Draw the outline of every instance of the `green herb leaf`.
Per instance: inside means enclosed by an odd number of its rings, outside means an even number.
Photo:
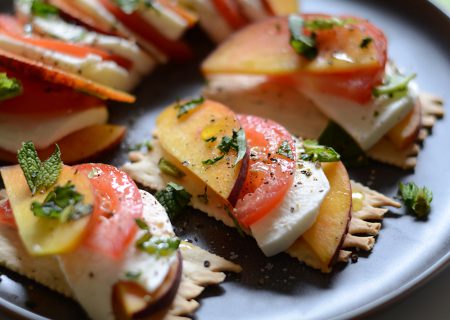
[[[156,10],[155,6],[154,8],[153,0],[114,0],[115,3],[120,7],[122,11],[128,14],[131,14],[138,9],[143,4],[146,8],[150,8]]]
[[[136,218],[135,221],[138,227],[142,230],[149,230],[149,228],[147,224],[144,220],[140,218]]]
[[[125,277],[129,280],[133,280],[131,281],[137,280],[141,277],[142,273],[141,271],[134,271],[136,272],[131,271],[127,271],[125,275]]]
[[[223,155],[210,159],[204,160],[203,159],[202,164],[207,165],[212,165],[224,158],[225,154],[221,154]]]
[[[170,162],[164,158],[161,158],[158,163],[158,166],[161,171],[162,172],[170,176],[177,178],[181,178],[185,176],[185,173],[178,168]]]
[[[319,18],[311,20],[305,21],[304,23],[304,27],[310,31],[325,30],[333,29],[335,27],[341,27],[353,22],[355,20],[351,19],[341,19],[337,17],[332,17],[328,18]]]
[[[304,24],[304,20],[297,15],[290,15],[288,19],[290,32],[291,33],[290,42],[291,47],[299,54],[303,56],[309,60],[313,60],[318,54],[318,50],[316,46],[316,36],[313,32],[311,36],[307,36],[303,34]]]
[[[224,206],[225,211],[226,211],[228,216],[232,219],[234,225],[238,232],[240,236],[244,237],[245,235],[245,234],[241,226],[235,216],[233,215],[228,206]]]
[[[84,196],[76,191],[75,187],[72,183],[68,182],[63,186],[57,186],[48,194],[43,203],[35,202],[37,201],[32,202],[31,207],[33,214],[37,217],[52,219],[57,219],[63,223],[67,221],[77,220],[92,213],[92,206],[83,204]]]
[[[330,162],[335,162],[340,160],[340,156],[333,148],[321,145],[320,146],[316,140],[303,140],[303,148],[304,150],[299,157],[303,160],[309,161]]]
[[[56,7],[50,4],[44,2],[40,0],[32,0],[31,7],[31,11],[32,15],[41,17],[45,17],[54,16],[59,14],[59,9]]]
[[[220,143],[217,147],[224,155],[228,153],[233,148],[237,153],[237,157],[235,163],[235,165],[241,161],[244,157],[246,153],[247,149],[247,144],[245,135],[245,131],[241,128],[237,131],[233,130],[232,137],[226,136],[223,137]],[[218,157],[216,159],[220,160],[222,158]]]
[[[368,163],[368,159],[364,152],[349,134],[337,124],[333,122],[329,122],[328,126],[326,128],[322,133],[319,138],[319,144],[326,145],[331,147],[341,156],[341,160],[348,166],[359,166],[364,165]]]
[[[39,158],[33,143],[31,142],[25,142],[18,152],[18,161],[21,167],[29,187],[33,195],[40,190],[46,190],[54,184],[60,175],[62,168],[61,152],[57,144],[54,152],[43,164]]]
[[[9,78],[6,73],[0,73],[0,101],[1,101],[13,98],[22,94],[23,90],[21,82],[18,79],[14,78]]]
[[[294,154],[288,141],[286,140],[285,139],[279,147],[276,153],[286,157],[290,159],[294,159]]]
[[[373,40],[371,37],[366,37],[363,39],[362,40],[360,44],[360,48],[367,48]]]
[[[206,142],[213,142],[217,140],[217,137],[213,136],[211,137],[210,137],[204,140]]]
[[[376,98],[382,95],[386,95],[393,96],[394,94],[405,93],[407,92],[410,81],[416,77],[416,74],[412,74],[407,76],[399,74],[396,74],[387,78],[383,84],[373,89],[373,94]]]
[[[176,105],[177,110],[178,108],[177,118],[180,118],[191,110],[194,109],[200,105],[204,103],[205,99],[203,97],[199,97],[199,98],[189,101],[181,105]]]
[[[129,148],[130,151],[139,151],[144,148],[148,151],[152,151],[153,150],[153,146],[151,142],[151,141],[148,140],[143,142],[135,144],[135,145]]]
[[[399,193],[406,207],[418,218],[426,218],[430,211],[431,207],[430,207],[433,197],[432,192],[428,188],[424,187],[420,188],[413,182],[405,184],[401,183],[399,185]]]
[[[187,192],[183,187],[171,182],[170,181],[164,190],[158,191],[155,195],[155,197],[166,210],[168,214],[170,219],[172,220],[186,209],[191,199],[192,195]]]
[[[142,251],[146,252],[146,253],[155,255],[159,257],[163,257],[168,256],[174,253],[178,248],[180,243],[180,239],[175,237],[158,237],[152,236],[148,237],[149,233],[145,235],[136,243],[136,247]]]

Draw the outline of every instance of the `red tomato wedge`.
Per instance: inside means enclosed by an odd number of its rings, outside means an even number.
[[[248,21],[245,16],[242,15],[239,9],[239,7],[235,0],[212,0],[215,7],[220,13],[227,22],[230,27],[236,30],[241,28],[248,24]]]
[[[342,26],[338,26],[325,30],[315,30],[318,53],[317,57],[310,61],[295,51],[290,44],[291,34],[287,17],[275,17],[249,26],[238,32],[220,45],[218,49],[209,56],[202,65],[203,72],[207,75],[229,73],[266,75],[274,78],[289,77],[301,91],[317,91],[337,95],[362,103],[369,101],[372,97],[372,89],[382,81],[387,60],[387,40],[382,31],[366,20],[354,17],[343,16],[338,18],[347,22]],[[334,18],[327,15],[308,14],[301,17],[306,21]],[[369,44],[361,46],[363,39],[370,39]],[[304,29],[305,34],[311,33],[311,30]]]
[[[248,146],[250,151],[249,170],[234,211],[236,217],[240,223],[247,227],[262,218],[278,205],[282,201],[292,184],[294,179],[294,172],[296,165],[295,143],[292,136],[284,127],[273,121],[254,116],[243,115],[239,115],[238,118],[246,134]],[[291,158],[278,153],[280,146],[286,143],[292,152]]]
[[[174,41],[167,38],[160,33],[155,27],[150,24],[136,11],[130,14],[126,13],[119,7],[109,0],[99,0],[103,6],[131,31],[140,36],[171,58],[178,61],[184,61],[192,57],[192,52],[188,45],[180,41]]]
[[[130,244],[138,230],[135,219],[142,217],[143,211],[143,204],[139,190],[131,178],[125,173],[114,167],[104,164],[83,164],[73,167],[81,172],[89,176],[96,195],[96,206],[85,238],[83,244],[97,253],[105,255],[116,259],[120,259],[124,251]]]
[[[0,200],[0,225],[6,225],[14,227],[16,227],[16,226],[13,213],[9,201],[6,201]]]
[[[5,100],[0,102],[0,113],[18,114],[23,113],[49,114],[68,113],[75,110],[82,110],[95,107],[103,106],[104,102],[100,99],[92,96],[74,91],[73,89],[28,77],[0,66],[0,72],[6,73],[8,77],[17,79],[21,82],[23,90],[22,94],[14,98]]]
[[[132,62],[129,60],[120,56],[111,54],[103,50],[79,44],[69,43],[53,39],[42,38],[35,36],[31,37],[25,36],[23,29],[23,25],[14,17],[7,15],[0,15],[0,30],[20,41],[34,45],[43,48],[48,49],[69,55],[82,58],[87,56],[90,54],[94,54],[100,56],[103,60],[116,62],[119,65],[128,70],[132,68]]]

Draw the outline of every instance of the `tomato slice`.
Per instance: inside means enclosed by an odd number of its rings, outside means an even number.
[[[73,89],[35,79],[13,71],[8,70],[0,66],[0,72],[6,73],[8,77],[17,78],[22,83],[23,93],[16,97],[0,102],[0,113],[18,114],[23,113],[56,114],[65,113],[69,113],[75,110],[81,110],[96,107],[103,106],[104,102],[102,100],[90,95],[77,92]]]
[[[76,169],[89,176],[96,195],[96,204],[86,237],[82,244],[96,252],[116,259],[120,259],[125,249],[129,246],[137,231],[137,227],[135,219],[142,217],[143,211],[143,204],[139,190],[133,180],[125,173],[114,167],[104,164],[84,164],[75,166]]]
[[[192,52],[188,45],[180,41],[174,41],[167,38],[160,33],[155,27],[150,24],[136,11],[130,14],[128,14],[123,11],[116,5],[109,0],[100,0],[101,4],[130,30],[140,36],[147,41],[151,43],[169,57],[179,61],[184,61],[192,57]]]
[[[239,222],[245,226],[251,225],[266,215],[281,202],[291,186],[293,182],[296,163],[295,143],[293,137],[284,127],[273,121],[254,116],[244,115],[239,115],[238,118],[246,134],[248,146],[250,150],[249,170],[234,211]],[[278,153],[281,146],[287,144],[292,152],[292,158]]]
[[[16,227],[16,225],[12,209],[8,200],[0,200],[0,225],[7,225],[12,227]]]
[[[239,7],[235,0],[212,0],[215,7],[220,13],[227,22],[229,26],[236,30],[241,28],[248,24],[248,21],[245,16],[242,15],[239,9]]]
[[[132,61],[117,55],[111,54],[101,49],[90,47],[86,45],[65,42],[53,39],[40,38],[36,36],[30,37],[24,36],[23,27],[21,23],[14,17],[6,15],[0,15],[0,30],[20,41],[24,42],[43,48],[52,50],[69,55],[82,58],[87,56],[90,54],[94,54],[100,56],[103,60],[116,62],[116,63],[129,71],[132,67]]]

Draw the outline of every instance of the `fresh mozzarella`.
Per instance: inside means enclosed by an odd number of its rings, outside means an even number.
[[[233,32],[232,28],[228,25],[226,21],[216,9],[212,1],[208,0],[181,0],[182,3],[188,7],[191,8],[199,14],[199,22],[202,28],[206,31],[213,41],[217,42],[221,42]]]
[[[414,82],[410,82],[406,95],[382,96],[372,99],[369,103],[362,105],[353,101],[332,95],[328,95],[320,92],[306,91],[302,92],[313,101],[316,105],[325,115],[338,124],[348,133],[350,134],[363,150],[368,150],[373,146],[391,129],[413,109],[418,95],[418,85]],[[388,65],[385,72],[388,76],[395,72],[395,69]]]
[[[77,74],[91,80],[107,86],[121,90],[129,91],[136,85],[139,79],[131,77],[128,71],[112,61],[103,61],[100,56],[94,54],[90,54],[82,58],[60,53],[53,50],[42,48],[16,39],[5,34],[0,34],[0,47],[5,50],[13,53],[45,64],[72,73]]]
[[[19,149],[24,141],[33,141],[37,149],[43,149],[50,146],[65,136],[74,132],[93,125],[106,123],[108,116],[108,112],[106,107],[97,107],[80,111],[62,114],[16,114],[0,113],[0,148],[15,153]]]
[[[307,230],[313,225],[319,212],[320,207],[330,188],[329,183],[321,167],[317,167],[315,163],[304,161],[300,161],[296,170],[293,184],[280,205],[271,212],[250,226],[252,234],[259,246],[266,256],[272,256],[286,250]]]
[[[243,12],[250,20],[255,21],[259,21],[269,17],[269,15],[266,11],[262,2],[263,0],[238,0],[239,5]]]
[[[77,300],[83,307],[92,319],[114,319],[112,304],[112,289],[115,283],[121,280],[130,281],[126,276],[127,273],[140,273],[139,278],[134,280],[150,293],[158,289],[165,279],[173,263],[177,262],[177,254],[159,257],[159,256],[146,253],[136,248],[134,244],[146,231],[139,230],[134,240],[121,260],[109,259],[84,247],[78,248],[75,252],[59,256],[60,265]],[[164,208],[160,205],[152,195],[145,191],[140,191],[144,205],[143,212],[143,218],[149,227],[152,235],[156,237],[174,236],[173,230]]]
[[[157,28],[160,33],[169,39],[173,40],[177,40],[182,37],[182,36],[189,26],[187,21],[177,14],[171,10],[162,5],[156,1],[152,1],[152,8],[148,8],[142,5],[139,12],[148,23]]]
[[[154,45],[130,30],[117,19],[97,0],[73,0],[72,5],[76,6],[86,13],[95,20],[105,25],[110,26],[111,30],[117,31],[122,35],[128,38],[133,38],[137,40],[143,47],[157,59],[157,61],[163,63],[167,61],[167,57],[158,49]]]
[[[143,51],[139,47],[135,42],[119,37],[106,35],[90,31],[81,26],[68,23],[58,18],[47,18],[35,17],[32,21],[33,30],[42,34],[69,42],[83,44],[102,49],[127,59],[133,63],[132,70],[136,70],[140,75],[146,75],[154,68],[156,63],[153,58]]]

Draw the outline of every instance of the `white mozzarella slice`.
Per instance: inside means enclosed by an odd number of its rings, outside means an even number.
[[[105,25],[110,26],[111,30],[117,31],[125,37],[135,39],[159,62],[163,63],[167,61],[167,56],[152,44],[130,30],[110,13],[98,0],[73,0],[72,4],[80,9],[85,12],[96,21],[98,21]]]
[[[75,252],[59,256],[60,265],[77,300],[92,319],[114,319],[112,303],[112,289],[114,284],[121,280],[130,280],[126,278],[126,273],[140,273],[139,278],[135,280],[149,292],[154,292],[164,281],[173,263],[177,262],[177,255],[173,254],[165,257],[160,257],[146,253],[136,248],[134,244],[146,231],[139,230],[134,240],[125,254],[124,258],[119,260],[109,259],[84,247],[78,248]],[[149,225],[151,234],[157,237],[174,235],[172,227],[164,209],[151,194],[145,191],[140,191],[144,205],[143,214],[143,220]]]
[[[176,13],[162,5],[159,2],[155,1],[151,3],[153,8],[148,8],[142,5],[139,12],[148,23],[157,28],[160,33],[169,39],[174,40],[180,39],[189,26],[187,21]]]
[[[246,17],[253,21],[259,21],[264,19],[270,16],[266,11],[262,2],[264,0],[238,0],[239,5]]]
[[[313,225],[319,212],[320,207],[330,188],[329,183],[322,169],[311,162],[299,162],[300,166],[296,168],[294,182],[281,204],[267,215],[250,226],[251,231],[259,246],[266,256],[272,256],[286,250],[307,230]]]
[[[0,113],[0,148],[15,153],[25,141],[33,141],[37,149],[43,149],[50,146],[65,136],[74,132],[93,125],[106,123],[108,118],[108,112],[106,107],[98,107],[64,114],[50,115],[52,114],[16,114]]]
[[[66,41],[87,45],[105,50],[109,52],[127,59],[133,63],[132,69],[142,75],[146,75],[154,68],[156,63],[154,59],[142,50],[135,42],[119,37],[106,35],[90,31],[81,26],[68,23],[60,19],[35,17],[32,22],[33,30],[41,34]]]
[[[226,21],[216,9],[212,1],[208,0],[181,0],[180,2],[197,12],[199,16],[199,22],[201,26],[208,34],[212,40],[218,43],[222,41],[226,38],[233,32],[232,28],[228,25]]]
[[[112,61],[103,61],[101,57],[94,54],[90,54],[82,58],[60,53],[53,50],[43,48],[17,40],[4,34],[0,34],[0,47],[5,50],[13,53],[45,64],[71,73],[77,74],[91,80],[107,86],[121,90],[129,91],[135,86],[139,79],[132,78],[127,70]]]

